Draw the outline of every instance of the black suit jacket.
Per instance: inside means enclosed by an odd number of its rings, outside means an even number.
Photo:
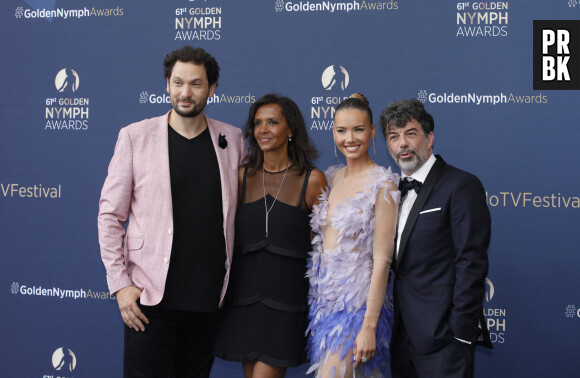
[[[413,345],[420,353],[432,353],[457,338],[491,347],[489,335],[483,314],[482,304],[485,292],[485,280],[488,270],[487,250],[491,232],[491,221],[482,184],[477,177],[445,163],[438,155],[437,160],[423,184],[413,205],[401,236],[399,250],[395,265],[394,293],[395,313],[395,332],[402,318]]]

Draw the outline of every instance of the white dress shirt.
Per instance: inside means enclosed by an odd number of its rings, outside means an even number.
[[[399,216],[397,230],[397,241],[396,256],[398,256],[401,237],[404,228],[411,209],[417,197],[415,190],[409,190],[406,195],[407,196],[401,198]],[[431,154],[427,161],[415,172],[409,176],[405,175],[403,171],[401,174],[402,176],[401,180],[405,180],[409,177],[422,183],[426,180],[428,174],[436,161],[435,155]]]

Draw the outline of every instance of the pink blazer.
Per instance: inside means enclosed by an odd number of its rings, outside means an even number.
[[[143,290],[140,300],[143,305],[156,305],[162,300],[171,254],[173,235],[173,221],[168,146],[168,113],[162,116],[141,121],[130,125],[120,130],[114,153],[101,194],[98,218],[98,233],[102,259],[106,269],[108,285],[111,295],[130,284]],[[221,308],[228,283],[234,244],[234,220],[237,203],[238,169],[247,155],[246,144],[241,129],[206,117],[209,130],[214,146],[220,170],[223,206],[225,244],[224,259],[226,270],[220,301]],[[218,147],[218,139],[220,134],[226,137],[227,148]],[[126,232],[124,226],[128,219],[128,226]]]

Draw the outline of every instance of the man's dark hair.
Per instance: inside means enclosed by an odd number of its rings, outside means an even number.
[[[171,77],[172,71],[174,66],[177,61],[184,62],[190,62],[199,65],[204,65],[208,81],[210,87],[218,81],[220,68],[215,58],[210,54],[201,48],[194,48],[190,46],[185,46],[168,54],[164,60],[164,77],[167,79]]]
[[[404,100],[401,100],[390,103],[383,111],[380,117],[379,122],[385,138],[387,138],[389,130],[395,127],[400,128],[405,127],[408,122],[414,119],[421,125],[426,137],[434,128],[434,121],[432,116],[426,111],[422,102],[416,99],[408,99]]]
[[[253,103],[250,108],[248,118],[245,124],[244,133],[245,137],[248,138],[251,151],[249,162],[246,165],[249,175],[255,174],[256,170],[261,168],[264,160],[263,154],[254,135],[254,120],[258,109],[262,106],[270,104],[277,104],[282,109],[282,113],[292,133],[292,140],[288,145],[288,156],[295,166],[300,169],[300,174],[307,168],[313,167],[312,160],[318,157],[318,152],[309,137],[303,116],[299,108],[295,102],[289,98],[275,94],[266,94]]]

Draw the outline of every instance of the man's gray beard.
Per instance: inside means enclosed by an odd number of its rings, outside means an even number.
[[[403,172],[414,172],[424,163],[416,154],[410,159],[404,160],[399,158],[398,160],[397,158],[397,163],[400,168]]]
[[[415,173],[427,160],[429,155],[428,146],[428,140],[425,138],[425,142],[421,149],[422,150],[408,150],[404,152],[412,152],[413,154],[412,158],[405,160],[397,157],[395,160],[400,169],[407,174],[407,172]]]

